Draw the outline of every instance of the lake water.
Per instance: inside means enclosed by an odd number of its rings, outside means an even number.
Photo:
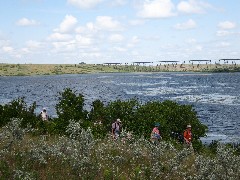
[[[111,74],[94,74],[72,75],[40,76],[6,77],[0,77],[0,103],[5,104],[19,97],[25,97],[25,102],[32,104],[35,100],[37,103],[36,113],[39,113],[43,107],[46,107],[49,113],[52,117],[56,116],[55,107],[58,100],[58,92],[62,92],[64,88],[70,88],[84,95],[87,110],[89,110],[91,102],[97,99],[107,102],[118,99],[124,100],[136,97],[142,102],[154,100],[158,100],[162,101],[167,99],[176,101],[182,104],[192,104],[197,113],[199,118],[202,123],[208,126],[209,130],[207,138],[202,138],[202,141],[208,143],[214,140],[219,140],[222,142],[240,142],[240,89],[240,73],[152,73],[115,73]]]

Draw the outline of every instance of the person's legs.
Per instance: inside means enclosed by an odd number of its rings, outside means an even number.
[[[117,132],[115,132],[115,139],[118,139],[119,137],[119,133]]]
[[[156,145],[159,144],[159,139],[157,138],[151,138],[151,142]]]

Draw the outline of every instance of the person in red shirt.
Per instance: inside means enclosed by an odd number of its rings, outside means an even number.
[[[185,130],[183,136],[184,134],[184,141],[187,146],[188,147],[192,147],[192,138],[191,125],[187,125],[187,129]]]

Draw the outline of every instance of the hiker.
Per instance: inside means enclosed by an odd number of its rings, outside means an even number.
[[[160,123],[155,123],[155,125],[151,133],[151,140],[154,144],[158,144],[160,139],[162,139],[162,137],[161,137],[159,129]]]
[[[173,131],[172,130],[171,135],[172,138],[177,140],[178,142],[183,143],[184,141],[183,134],[182,133],[178,133],[178,132]]]
[[[43,121],[47,121],[48,119],[48,115],[46,109],[47,108],[43,108],[43,109],[40,113],[40,115]]]
[[[121,130],[121,125],[122,127],[121,123],[121,120],[118,118],[112,125],[112,135],[114,139],[117,139],[119,137]]]
[[[192,148],[192,138],[191,125],[187,125],[186,131],[185,129],[183,134],[184,138],[184,142],[186,146],[186,147],[191,148]]]

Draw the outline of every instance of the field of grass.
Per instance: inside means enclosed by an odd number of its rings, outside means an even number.
[[[240,71],[240,65],[229,65],[225,64],[223,65],[207,64],[209,65],[203,64],[197,65],[191,64],[179,65],[181,64],[175,65],[171,65],[173,64],[168,65],[148,66],[149,65],[144,66],[130,65],[104,65],[98,64],[100,65],[90,64],[0,64],[0,76],[19,76],[42,75],[48,75],[71,74],[75,74],[98,73],[103,73],[126,72],[169,72],[167,71],[174,72],[208,72],[214,71],[218,72],[229,71]]]
[[[68,74],[81,74],[90,73],[111,72],[118,72],[118,70],[111,67],[106,66],[94,65],[90,65],[82,64],[84,65],[66,64],[59,65],[57,64],[1,64],[0,67],[0,75],[4,76],[33,75],[47,75]]]

